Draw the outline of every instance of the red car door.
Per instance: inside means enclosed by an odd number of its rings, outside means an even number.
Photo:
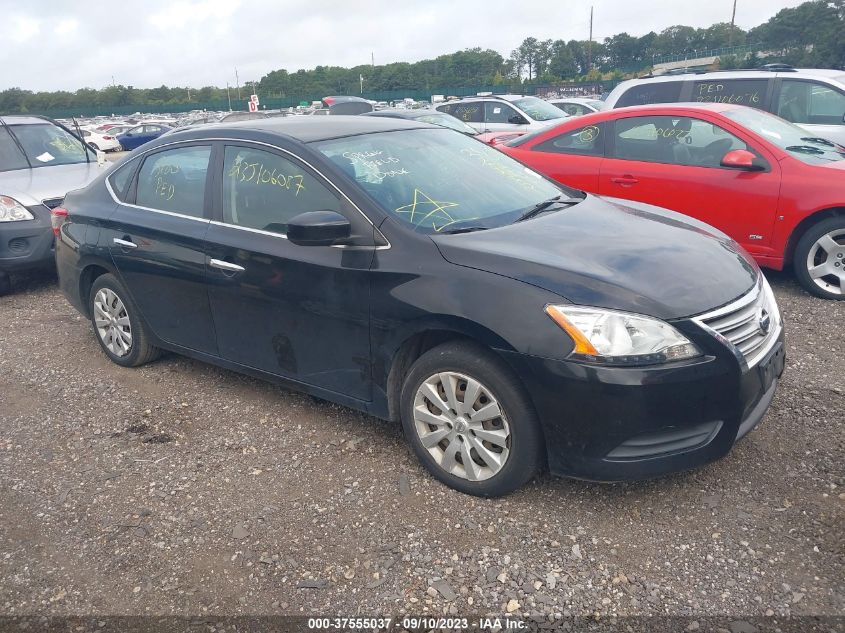
[[[523,144],[516,147],[501,146],[502,151],[508,153],[538,171],[564,184],[577,189],[597,193],[599,188],[599,175],[604,154],[605,136],[604,131],[606,123],[594,123],[573,128],[572,125],[565,126],[561,132],[558,127],[554,132],[540,135]]]
[[[770,245],[778,204],[781,176],[780,164],[761,146],[755,148],[752,137],[740,138],[740,130],[728,131],[719,119],[707,120],[704,114],[694,116],[670,115],[661,116],[638,116],[619,118],[614,123],[606,157],[602,163],[598,191],[603,195],[634,200],[674,210],[699,219],[725,232],[753,254],[764,255],[771,253]],[[761,171],[744,171],[720,166],[725,153],[737,149],[747,149],[763,159],[766,169]]]

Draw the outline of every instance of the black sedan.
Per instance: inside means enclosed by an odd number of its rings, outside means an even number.
[[[714,229],[671,212],[634,203],[605,200],[557,185],[494,149],[454,131],[392,118],[342,117],[288,117],[177,132],[149,144],[83,190],[70,193],[54,214],[60,284],[68,299],[90,319],[103,352],[118,365],[138,366],[168,350],[294,387],[381,418],[400,421],[417,456],[436,477],[458,490],[477,495],[502,495],[520,486],[546,465],[553,473],[600,480],[641,478],[697,466],[724,456],[738,439],[759,422],[771,401],[783,368],[783,328],[774,296],[756,265],[736,244]]]

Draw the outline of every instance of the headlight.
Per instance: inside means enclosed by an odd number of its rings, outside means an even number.
[[[547,305],[546,312],[573,340],[575,344],[571,357],[597,363],[620,365],[647,365],[693,358],[703,354],[695,345],[668,323],[654,318],[598,308],[563,305]]]
[[[33,220],[34,218],[30,211],[14,199],[6,196],[0,196],[0,222],[9,222],[27,220]]]

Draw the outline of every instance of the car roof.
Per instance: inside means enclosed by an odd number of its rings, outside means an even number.
[[[409,120],[383,116],[379,117],[352,115],[331,115],[322,117],[303,116],[275,117],[231,123],[223,123],[201,129],[212,130],[216,133],[231,132],[248,129],[276,135],[288,136],[301,142],[306,143],[362,134],[421,128],[442,129],[438,126]],[[182,135],[177,130],[172,136]]]
[[[9,125],[49,124],[56,125],[53,121],[42,117],[27,115],[3,115],[0,120]]]
[[[605,114],[621,112],[638,112],[656,110],[689,110],[708,111],[718,113],[738,109],[746,106],[735,104],[708,102],[671,102],[667,103],[661,103],[631,106],[601,111]]]
[[[364,113],[360,116],[391,117],[409,119],[415,119],[421,116],[429,115],[448,116],[438,110],[431,108],[419,108],[415,109],[385,109]]]
[[[619,85],[629,86],[644,82],[657,83],[672,81],[706,81],[714,79],[767,79],[776,77],[783,78],[808,78],[813,77],[837,80],[845,83],[845,73],[841,70],[805,68],[795,68],[778,70],[774,69],[757,69],[699,72],[691,71],[682,73],[640,77],[623,82]]]

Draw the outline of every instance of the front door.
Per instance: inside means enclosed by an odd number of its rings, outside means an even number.
[[[205,239],[209,224],[205,206],[207,177],[211,146],[194,144],[155,152],[146,157],[128,193],[127,200],[104,225],[104,236],[119,274],[154,334],[164,341],[209,354],[216,354],[216,343],[205,286]]]
[[[722,157],[733,149],[747,149],[764,158],[763,152],[719,126],[702,119],[679,116],[644,116],[616,119],[608,155],[602,163],[599,181],[599,194],[635,200],[677,211],[703,221],[725,232],[753,254],[767,254],[778,206],[780,183],[780,166],[775,160],[768,159],[766,171],[742,171],[720,167]]]
[[[511,106],[504,102],[494,101],[484,101],[484,132],[490,132],[513,131],[526,131],[529,125],[528,120]]]
[[[369,289],[369,270],[373,257],[373,247],[342,248],[326,246],[298,246],[286,240],[287,221],[306,211],[333,210],[348,216],[355,226],[364,220],[328,183],[290,155],[253,146],[232,144],[224,147],[221,184],[215,186],[220,203],[215,205],[218,222],[212,223],[207,237],[209,294],[220,354],[226,360],[363,400],[370,400]]]

